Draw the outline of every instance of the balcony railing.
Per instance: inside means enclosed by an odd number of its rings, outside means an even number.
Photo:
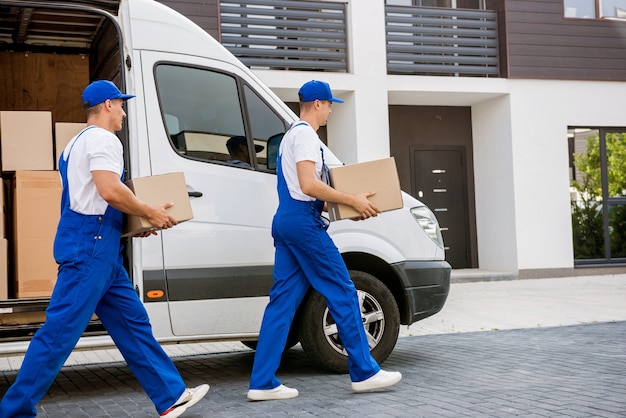
[[[472,76],[499,77],[498,61],[497,12],[478,10],[390,6],[386,6],[387,66],[389,74],[435,75],[444,76]]]
[[[221,35],[221,43],[250,68],[308,70],[346,72],[348,68],[346,48],[346,3],[333,2],[290,0],[253,0],[244,2],[229,1],[220,3]]]
[[[337,1],[277,0],[253,0],[248,2],[224,1],[220,3],[221,43],[250,68],[350,72],[347,51],[346,3]],[[499,77],[498,61],[497,12],[478,10],[395,6],[386,5],[385,10],[386,14],[387,70],[389,74]]]

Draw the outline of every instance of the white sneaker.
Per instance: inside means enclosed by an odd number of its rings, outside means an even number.
[[[162,413],[161,412],[160,417],[175,418],[180,416],[189,408],[197,403],[206,395],[209,390],[209,385],[204,384],[194,388],[185,390],[181,396],[172,406]]]
[[[254,389],[250,389],[247,394],[247,397],[251,400],[257,401],[272,400],[278,400],[289,399],[297,397],[299,394],[298,390],[294,388],[290,388],[281,384],[277,387],[273,389],[264,390]]]
[[[394,385],[400,381],[402,377],[401,372],[391,372],[385,371],[381,369],[380,371],[371,377],[363,381],[357,382],[352,382],[352,390],[356,392],[360,392],[383,388],[388,387]]]

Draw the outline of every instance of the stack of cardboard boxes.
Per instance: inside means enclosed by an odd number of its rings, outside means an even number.
[[[2,176],[0,201],[0,299],[50,297],[56,277],[57,267],[53,257],[53,243],[60,212],[61,183],[57,165],[55,161],[72,137],[85,127],[85,123],[56,123],[53,129],[51,111],[1,111],[0,116],[0,153]]]

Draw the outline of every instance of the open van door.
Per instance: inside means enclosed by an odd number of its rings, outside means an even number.
[[[161,233],[167,299],[173,333],[178,336],[205,335],[257,335],[271,285],[274,250],[270,227],[277,203],[275,175],[266,169],[267,142],[257,141],[264,153],[251,156],[251,162],[262,170],[231,165],[226,142],[232,136],[244,136],[254,128],[255,121],[246,117],[246,106],[255,105],[255,100],[261,100],[237,74],[240,70],[224,62],[142,50],[141,55],[142,75],[145,101],[147,140],[152,175],[182,171],[185,177],[193,211],[193,219]],[[261,117],[266,132],[284,132],[286,122],[266,106],[268,114]]]

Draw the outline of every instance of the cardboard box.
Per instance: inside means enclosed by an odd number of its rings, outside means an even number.
[[[60,215],[60,204],[62,189],[60,177],[58,171],[16,171],[13,177],[13,216],[15,284],[14,288],[16,298],[50,297],[56,280],[58,267],[53,256],[53,244]]]
[[[0,238],[5,238],[5,233],[6,229],[5,228],[5,215],[6,211],[5,204],[4,186],[4,182],[1,177],[0,180]]]
[[[382,211],[387,211],[402,208],[403,204],[398,174],[394,157],[356,164],[335,167],[330,169],[330,182],[332,187],[341,191],[354,194],[369,192],[376,192],[376,194],[370,197],[370,201]],[[359,217],[358,213],[350,207],[342,204],[328,203],[328,212],[331,221]]]
[[[168,213],[180,223],[193,218],[193,215],[184,177],[184,173],[180,172],[144,177],[132,179],[126,183],[139,199],[151,205],[156,205],[168,202],[174,202],[173,206],[167,209]],[[122,236],[132,236],[153,229],[152,225],[144,218],[136,216],[125,216],[125,224]]]
[[[0,300],[4,300],[8,299],[8,243],[7,239],[0,238]]]
[[[64,150],[67,145],[71,140],[75,136],[82,130],[87,127],[87,123],[78,123],[60,122],[56,122],[55,125],[55,147],[54,166],[57,171],[58,169],[58,161],[61,154]]]
[[[48,111],[1,111],[0,116],[0,138],[2,165],[2,171],[35,170],[53,170],[52,114]]]

